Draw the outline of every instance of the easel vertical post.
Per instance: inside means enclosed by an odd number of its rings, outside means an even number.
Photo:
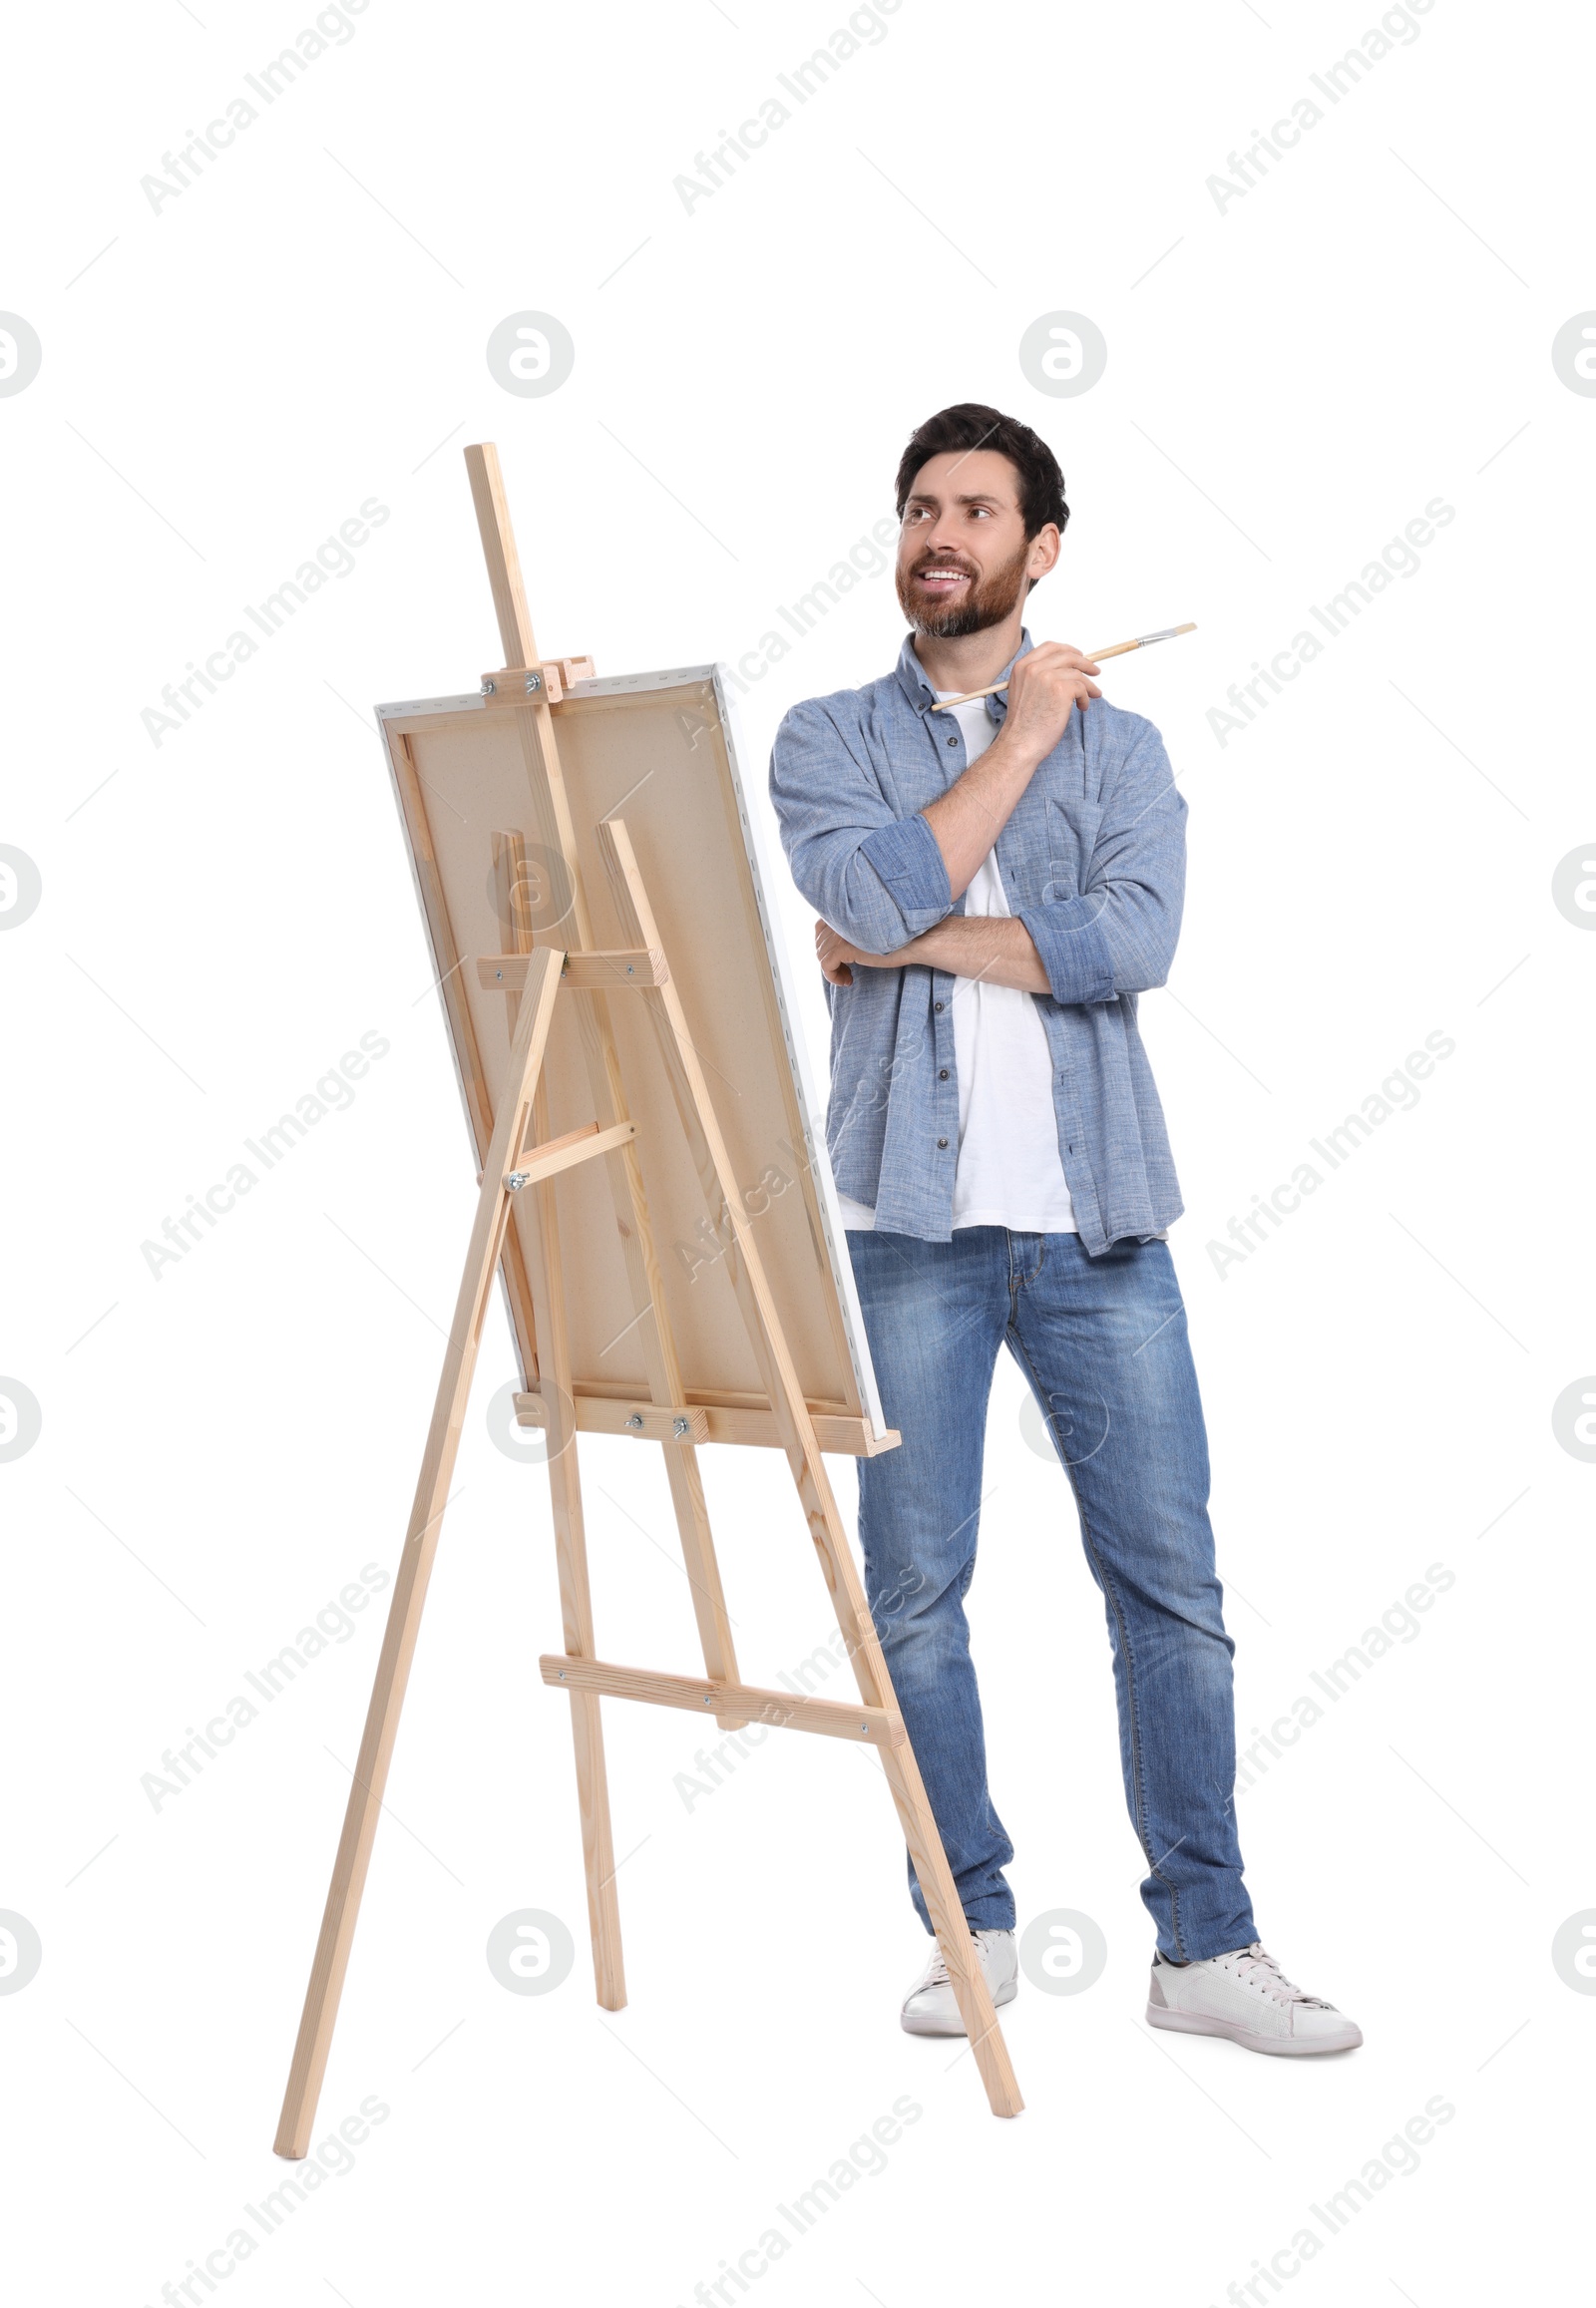
[[[538,1382],[545,1404],[545,1433],[564,1635],[568,1653],[593,1658],[596,1650],[579,1466],[569,1331],[553,1180],[535,1188],[536,1219],[525,1261],[539,1346]],[[603,2009],[622,2010],[626,1998],[607,1782],[598,1695],[574,1689],[571,1694],[573,1739],[597,2000]],[[506,952],[532,954],[533,942],[526,900],[526,847],[521,833],[511,830],[492,834],[494,875]],[[540,1076],[531,1108],[538,1141],[549,1137],[547,1088]],[[512,1034],[515,1030],[517,995],[506,995]]]
[[[488,443],[470,445],[464,453],[507,668],[534,665],[538,655],[496,446]]]
[[[537,1223],[528,1261],[540,1347],[540,1370],[563,1629],[568,1653],[589,1659],[597,1656],[577,1447],[577,1426],[564,1272],[553,1179],[537,1185]],[[621,2010],[626,2000],[611,1824],[598,1695],[575,1689],[570,1694],[578,1795],[597,2000],[604,2010]],[[539,1139],[548,1135],[548,1093],[541,1083],[533,1109]]]
[[[606,1162],[633,1303],[646,1317],[638,1331],[652,1398],[663,1404],[681,1400],[681,1375],[668,1321],[639,1158],[634,1147],[625,1147]],[[665,1467],[707,1676],[733,1684],[740,1679],[695,1449],[675,1444],[665,1447]],[[465,457],[507,667],[536,663],[537,647],[495,445],[468,446]],[[562,857],[571,893],[569,916],[579,946],[592,947],[592,926],[547,694],[530,700],[517,713],[535,804],[541,782],[551,821],[546,838]],[[578,1020],[589,1078],[598,1109],[617,1122],[626,1115],[625,1091],[604,996],[596,993],[583,1001]],[[742,1729],[744,1719],[721,1713],[716,1726],[727,1732]]]

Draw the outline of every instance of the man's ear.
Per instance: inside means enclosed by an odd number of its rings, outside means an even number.
[[[1061,548],[1061,536],[1056,524],[1048,523],[1043,526],[1031,541],[1026,566],[1026,573],[1032,583],[1050,572],[1056,564]]]

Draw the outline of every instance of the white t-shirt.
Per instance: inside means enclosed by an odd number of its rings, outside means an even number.
[[[1028,1233],[1078,1232],[1060,1157],[1052,1081],[1052,1058],[1041,1019],[1030,992],[978,979],[955,977],[952,1008],[960,1114],[960,1130],[952,1227],[998,1226]],[[995,850],[982,863],[966,892],[966,917],[1009,917]],[[968,764],[977,761],[998,733],[983,699],[952,708],[963,732]],[[845,1228],[874,1229],[875,1212],[842,1196],[841,1207]]]

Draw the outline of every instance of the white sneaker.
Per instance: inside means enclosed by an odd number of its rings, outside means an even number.
[[[920,2035],[963,2037],[968,2033],[958,2007],[941,1947],[937,1945],[923,1976],[909,1993],[902,2007],[901,2022],[904,2031]],[[1012,2002],[1017,1992],[1017,1952],[1013,1930],[978,1930],[972,1934],[995,2008]]]
[[[1155,1956],[1145,2017],[1153,2028],[1225,2038],[1261,2054],[1299,2056],[1350,2050],[1364,2042],[1360,2028],[1325,2000],[1305,1993],[1284,1977],[1277,1962],[1255,1941],[1250,1947],[1179,1967]]]

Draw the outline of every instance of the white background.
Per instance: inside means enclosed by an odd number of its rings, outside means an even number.
[[[896,2005],[925,1952],[872,1756],[774,1738],[689,1812],[698,1726],[612,1704],[605,1712],[630,2005],[600,2014],[591,1992],[566,1708],[538,1681],[535,1654],[559,1643],[546,1477],[490,1440],[488,1401],[514,1371],[496,1309],[461,1459],[322,2102],[318,2139],[373,2094],[390,2113],[217,2289],[241,2308],[471,2299],[687,2303],[905,2095],[923,2112],[746,2296],[837,2308],[863,2301],[1095,2299],[1203,2308],[1439,2097],[1456,2112],[1284,2288],[1328,2307],[1573,2295],[1595,2004],[1570,1990],[1550,1954],[1554,1931],[1591,1905],[1584,1673],[1594,1469],[1557,1444],[1553,1400],[1596,1364],[1589,1253],[1589,991],[1596,941],[1556,910],[1558,862],[1591,843],[1586,653],[1593,403],[1558,381],[1551,341],[1596,300],[1588,254],[1589,22],[1442,0],[1255,188],[1220,210],[1205,181],[1379,20],[1378,8],[1220,1],[1069,12],[912,0],[738,174],[686,211],[671,181],[847,18],[836,8],[681,1],[550,13],[379,0],[179,196],[154,209],[140,183],[312,19],[223,1],[33,13],[13,32],[1,306],[25,316],[44,365],[0,415],[9,648],[1,828],[43,876],[33,917],[0,939],[10,1097],[0,1370],[37,1398],[42,1433],[3,1465],[8,1816],[0,1906],[26,1917],[43,1947],[39,1976],[1,2004],[8,2252],[18,2298],[153,2305],[289,2169],[269,2148],[378,1642],[370,1609],[197,1778],[154,1808],[143,1777],[367,1565],[397,1555],[469,1227],[473,1176],[423,934],[369,707],[469,687],[499,660],[460,448],[500,443],[540,639],[604,674],[753,650],[793,602],[890,510],[911,427],[951,400],[989,399],[1040,427],[1075,509],[1036,635],[1099,643],[1193,617],[1198,631],[1104,672],[1114,698],[1162,728],[1190,804],[1190,887],[1169,990],[1142,1004],[1188,1214],[1175,1229],[1215,1466],[1215,1508],[1245,1741],[1437,1562],[1455,1576],[1412,1639],[1387,1655],[1239,1801],[1250,1883],[1269,1944],[1363,2024],[1363,2051],[1333,2063],[1151,2036],[1141,2020],[1151,1936],[1123,1809],[1102,1610],[1083,1567],[1063,1476],[1026,1445],[1018,1382],[999,1372],[973,1620],[1021,1922],[1055,1907],[1084,1912],[1106,1935],[1106,1970],[1077,1996],[1024,1988],[1005,2025],[1027,2112],[996,2122],[960,2047],[905,2038]],[[690,1618],[656,1457],[584,1440],[599,1646],[609,1657],[693,1671]],[[831,1631],[803,1524],[776,1454],[705,1454],[740,1659],[773,1681]],[[1205,1248],[1426,1037],[1456,1041],[1419,1102],[1222,1278]],[[353,1102],[156,1279],[140,1247],[372,1031],[390,1043]],[[742,703],[756,807],[776,722],[792,700],[876,675],[901,637],[889,578],[863,582]],[[1437,495],[1456,517],[1319,660],[1222,748],[1205,717]],[[153,744],[140,717],[370,497],[390,516],[333,580],[180,729]],[[508,313],[547,311],[569,328],[575,372],[559,392],[514,398],[488,374],[489,331]],[[566,1919],[577,1968],[557,1992],[513,1997],[489,1973],[485,1943],[525,1907]],[[1090,316],[1110,349],[1091,391],[1049,397],[1020,372],[1018,342],[1039,315]],[[782,886],[820,1070],[826,1029],[808,918]]]

